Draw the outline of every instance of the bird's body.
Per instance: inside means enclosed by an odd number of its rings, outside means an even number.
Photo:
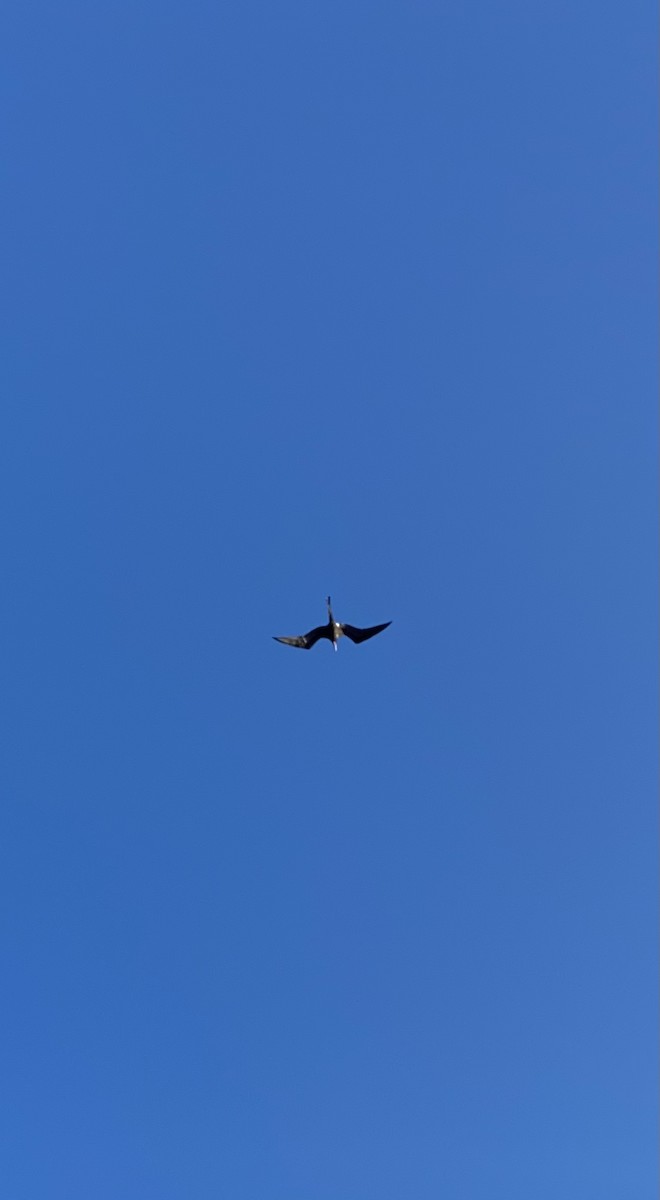
[[[285,644],[299,648],[310,649],[315,645],[318,640],[324,638],[331,641],[336,652],[339,638],[346,636],[355,643],[359,643],[372,637],[389,626],[391,622],[387,622],[376,626],[363,629],[335,621],[333,616],[330,597],[327,597],[328,621],[326,625],[317,627],[302,635],[295,637],[277,637],[273,639]]]

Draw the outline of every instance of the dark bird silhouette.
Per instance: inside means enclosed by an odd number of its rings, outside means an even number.
[[[327,624],[314,628],[307,633],[296,637],[275,637],[274,640],[297,648],[310,649],[315,645],[317,641],[324,638],[332,642],[335,652],[339,638],[345,635],[352,641],[358,644],[369,639],[384,630],[390,625],[391,621],[368,628],[358,628],[349,624],[336,622],[333,617],[330,597],[327,597],[328,617]]]

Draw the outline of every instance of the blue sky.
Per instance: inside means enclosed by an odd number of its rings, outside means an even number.
[[[396,1200],[403,1198],[641,1200],[655,1193],[656,815],[655,17],[647,4],[432,3],[49,4],[9,3],[2,18],[3,256],[1,676],[2,1196],[10,1200],[207,1200]],[[298,653],[270,640],[321,623],[328,591],[340,621],[394,624],[369,644]]]

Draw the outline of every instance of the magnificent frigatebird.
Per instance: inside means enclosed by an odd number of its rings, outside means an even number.
[[[333,617],[330,596],[327,597],[328,619],[327,624],[313,629],[306,634],[295,637],[277,637],[273,639],[284,644],[300,648],[309,649],[320,639],[324,638],[331,641],[336,652],[339,638],[344,635],[355,643],[361,643],[381,632],[390,625],[391,621],[364,629],[358,628],[345,623],[336,622]]]

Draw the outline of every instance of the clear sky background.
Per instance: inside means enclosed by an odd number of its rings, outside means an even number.
[[[0,1194],[3,1200],[436,1200],[623,1200],[647,1200],[655,1187],[656,839],[655,15],[647,3],[414,2],[52,3],[9,0],[2,14],[2,425],[0,475],[3,571],[0,598],[2,986]],[[328,591],[340,621],[394,624],[372,643],[298,652],[270,640],[323,622]]]

